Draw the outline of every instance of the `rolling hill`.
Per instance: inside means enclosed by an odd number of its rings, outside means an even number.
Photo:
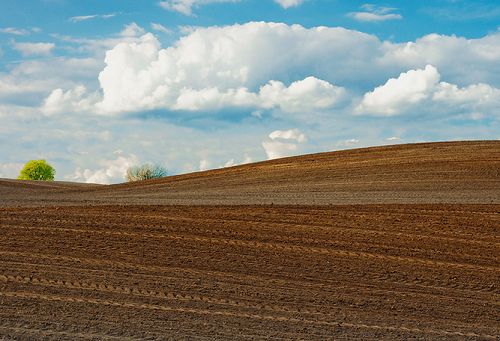
[[[168,177],[164,179],[107,186],[86,185],[57,182],[53,183],[19,182],[11,180],[0,180],[1,205],[24,205],[57,202],[61,204],[116,204],[202,204],[298,204],[303,205],[391,203],[500,203],[500,141],[474,141],[413,144],[367,148],[307,155],[262,162],[227,168]]]
[[[443,340],[494,340],[499,338],[500,258],[500,141],[480,141],[415,144],[379,147],[300,156],[142,182],[104,186],[58,182],[48,183],[0,179],[0,339],[104,340],[143,339],[207,339],[230,340],[282,339]]]

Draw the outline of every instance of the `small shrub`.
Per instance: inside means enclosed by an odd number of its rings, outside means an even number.
[[[126,177],[128,182],[139,181],[151,179],[161,178],[167,176],[167,170],[161,166],[157,165],[146,164],[139,166],[131,167],[127,170]]]
[[[25,165],[21,171],[18,177],[19,180],[32,180],[53,181],[54,179],[56,172],[54,168],[44,160],[29,160]]]

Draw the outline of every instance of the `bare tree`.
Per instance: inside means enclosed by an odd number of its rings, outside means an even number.
[[[145,164],[128,168],[126,175],[126,178],[128,182],[138,181],[152,179],[161,178],[167,176],[167,170],[163,167],[159,165]]]

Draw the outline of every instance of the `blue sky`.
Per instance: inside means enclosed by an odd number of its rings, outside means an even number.
[[[28,159],[44,158],[56,166],[58,180],[107,183],[120,182],[127,167],[147,161],[162,164],[173,174],[221,167],[297,154],[396,143],[466,139],[498,139],[500,134],[500,6],[497,1],[436,0],[430,1],[248,0],[117,0],[113,1],[19,0],[0,3],[0,177],[14,177]]]

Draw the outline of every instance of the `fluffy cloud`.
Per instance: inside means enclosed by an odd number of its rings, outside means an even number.
[[[67,179],[75,181],[82,181],[88,183],[92,183],[107,184],[115,182],[122,182],[124,181],[127,169],[138,164],[138,158],[134,155],[124,156],[119,154],[116,159],[110,160],[101,160],[100,164],[101,168],[94,170],[77,168],[73,175],[67,176]]]
[[[365,112],[384,115],[393,115],[404,112],[410,106],[418,103],[424,100],[428,97],[439,81],[440,76],[436,68],[428,64],[425,69],[413,70],[403,73],[396,79],[392,78],[388,80],[386,84],[378,87],[371,92],[365,94],[359,109],[360,111]]]
[[[384,43],[383,49],[384,53],[378,57],[380,67],[391,65],[395,69],[402,66],[405,70],[425,67],[426,63],[436,66],[444,78],[453,83],[463,85],[477,83],[487,83],[500,88],[500,35],[500,31],[477,39],[467,39],[462,37],[430,34],[418,39],[414,42],[400,43],[401,44]]]
[[[98,76],[102,97],[92,111],[107,114],[163,109],[170,111],[216,111],[229,108],[245,108],[261,117],[266,110],[272,110],[272,115],[283,117],[280,113],[298,114],[306,117],[313,113],[351,112],[346,88],[354,99],[386,81],[389,75],[403,74],[365,95],[357,112],[381,115],[394,115],[430,98],[439,79],[438,69],[446,80],[460,88],[478,84],[490,84],[493,90],[496,83],[500,84],[500,32],[482,38],[469,40],[461,37],[430,35],[409,43],[382,42],[375,36],[341,28],[317,27],[313,28],[275,23],[252,22],[245,24],[220,27],[194,28],[168,48],[164,48],[153,34],[144,32],[142,28],[133,23],[126,27],[116,45],[106,52],[105,66]]]
[[[303,0],[274,0],[275,2],[281,6],[286,9],[292,7],[296,7],[300,5],[305,1]]]
[[[13,48],[18,51],[24,56],[45,56],[50,55],[52,51],[55,47],[55,43],[23,43],[13,42]]]
[[[192,14],[193,7],[197,7],[203,5],[214,3],[234,2],[238,2],[240,0],[165,0],[158,3],[163,8],[167,10],[178,12],[185,15],[191,16]]]
[[[411,70],[402,74],[397,78],[389,79],[386,83],[365,94],[356,111],[375,115],[390,116],[413,111],[441,113],[457,113],[464,112],[477,113],[490,112],[497,115],[495,109],[500,103],[500,90],[483,83],[474,84],[461,88],[457,85],[444,82],[440,82],[440,75],[437,69],[428,64],[424,69]]]
[[[36,111],[38,105],[55,89],[59,88],[68,89],[72,89],[82,84],[88,88],[95,87],[96,80],[96,76],[102,67],[102,62],[92,58],[62,58],[35,60],[23,62],[15,65],[9,69],[9,72],[0,72],[0,100],[3,105],[10,105],[11,109],[5,109],[13,115],[19,109],[11,106],[30,107],[32,111]]]
[[[331,108],[345,96],[345,88],[335,86],[325,81],[312,77],[308,77],[303,80],[294,82],[287,88],[282,82],[276,81],[271,81],[266,85],[260,89],[260,96],[262,99],[265,107],[279,107],[282,111],[295,113],[302,112],[308,112],[316,110],[321,110]]]
[[[293,26],[269,23],[250,23],[243,25],[198,29],[178,41],[173,48],[161,49],[158,40],[151,34],[144,35],[139,43],[122,43],[106,53],[106,68],[98,75],[104,97],[99,109],[106,112],[114,112],[154,109],[160,108],[194,110],[215,108],[221,105],[238,106],[279,107],[286,111],[312,110],[328,108],[336,103],[342,97],[344,90],[310,74],[325,73],[328,78],[347,78],[347,65],[339,66],[350,61],[347,56],[365,48],[353,49],[343,42],[347,37],[361,41],[366,40],[376,44],[377,39],[358,32],[335,28],[306,29],[297,25]],[[291,77],[293,82],[287,89],[282,81]],[[285,55],[278,52],[284,50],[289,51]]]
[[[92,109],[99,99],[99,95],[96,93],[89,95],[86,88],[80,85],[75,88],[65,92],[60,88],[52,91],[50,95],[45,99],[41,109],[44,114],[49,115],[57,114],[65,112],[80,112],[91,111]]]
[[[269,160],[273,159],[280,158],[293,155],[297,153],[299,149],[299,144],[303,144],[307,139],[305,135],[297,129],[293,129],[284,131],[277,130],[270,133],[267,140],[262,142],[262,145]]]

